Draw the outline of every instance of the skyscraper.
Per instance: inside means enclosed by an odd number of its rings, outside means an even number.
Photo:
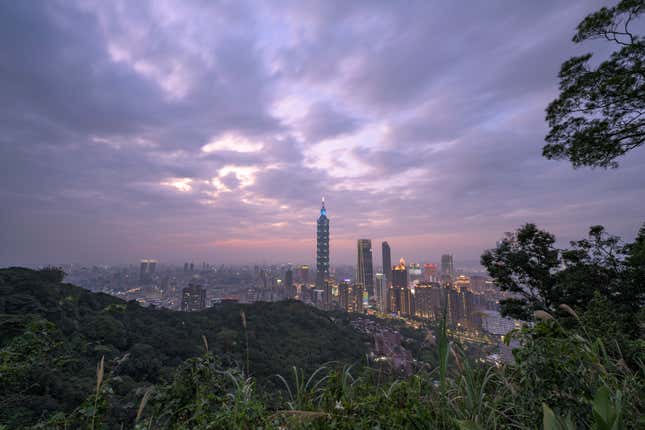
[[[371,239],[359,239],[357,242],[357,271],[356,282],[362,285],[370,298],[374,296],[373,279],[372,252]]]
[[[297,274],[298,277],[298,281],[302,284],[307,285],[309,282],[309,266],[307,265],[301,265],[298,269]]]
[[[329,219],[327,218],[324,197],[322,198],[322,206],[320,211],[320,215],[317,221],[317,256],[316,261],[317,265],[316,267],[317,271],[316,278],[316,288],[323,288],[325,281],[329,276]]]
[[[427,282],[435,282],[437,277],[436,275],[437,273],[437,264],[427,263],[423,265],[423,271],[424,281]]]
[[[408,296],[409,292],[408,285],[408,274],[405,260],[401,257],[399,264],[392,269],[391,273],[392,281],[392,285],[390,289],[389,306],[388,312],[393,312],[405,314],[409,311],[409,302],[410,298]]]
[[[189,312],[202,310],[206,308],[206,291],[202,286],[195,284],[190,283],[188,287],[185,287],[182,291],[182,297],[181,310]]]
[[[388,289],[385,277],[383,273],[376,273],[375,276],[376,280],[375,291],[376,299],[378,307],[378,310],[382,312],[386,312],[386,306],[388,294]]]
[[[287,298],[291,299],[295,297],[296,295],[296,289],[294,285],[293,278],[293,272],[291,268],[292,267],[288,267],[285,273],[285,287]]]
[[[382,260],[384,279],[385,284],[386,288],[390,285],[392,281],[391,276],[392,265],[391,260],[391,250],[389,245],[387,241],[382,241]]]
[[[143,259],[140,263],[140,272],[139,281],[142,283],[147,283],[151,281],[151,277],[155,274],[155,270],[157,262],[156,260],[148,259]]]
[[[145,260],[141,260],[140,265],[140,271],[139,282],[143,283],[144,282],[146,281],[146,277],[148,270],[148,261],[146,258]]]
[[[454,270],[453,255],[451,254],[444,254],[441,258],[441,272],[442,282],[446,282],[451,283],[453,279],[455,274]]]

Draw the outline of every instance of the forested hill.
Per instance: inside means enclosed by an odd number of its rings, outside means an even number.
[[[114,394],[117,405],[135,401],[135,390],[142,385],[160,382],[170,377],[174,368],[187,359],[202,354],[205,348],[204,338],[214,356],[228,366],[243,368],[247,365],[245,332],[241,316],[244,310],[248,339],[248,365],[250,373],[262,384],[275,384],[273,375],[288,372],[292,365],[310,371],[329,361],[357,362],[367,353],[369,341],[344,322],[330,318],[326,313],[296,301],[245,305],[225,304],[200,312],[188,313],[140,307],[136,302],[127,302],[105,294],[91,292],[73,285],[62,283],[56,271],[37,271],[21,268],[9,268],[0,270],[0,411],[0,423],[10,424],[33,422],[55,411],[67,411],[79,405],[94,389],[97,363],[104,355],[107,372],[115,372]]]

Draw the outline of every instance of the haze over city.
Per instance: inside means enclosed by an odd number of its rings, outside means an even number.
[[[561,63],[573,55],[609,48],[597,40],[580,47],[568,42],[580,18],[599,8],[604,2],[479,2],[466,7],[434,2],[321,2],[186,2],[4,1],[0,18],[0,127],[0,266],[72,263],[104,264],[137,262],[141,258],[155,258],[162,262],[207,261],[222,263],[284,262],[311,263],[315,260],[316,220],[323,195],[330,215],[330,264],[356,263],[356,239],[388,240],[394,251],[393,260],[438,261],[442,253],[454,253],[456,261],[475,261],[505,233],[531,221],[552,232],[564,243],[584,236],[590,225],[603,224],[610,233],[633,239],[645,213],[645,151],[637,150],[621,161],[621,170],[572,169],[568,161],[550,161],[540,156],[546,132],[543,109],[558,95],[557,76]]]

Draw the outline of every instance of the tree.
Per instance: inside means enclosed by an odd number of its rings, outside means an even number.
[[[533,224],[526,224],[499,242],[495,248],[485,251],[480,260],[501,290],[512,292],[513,296],[500,301],[502,315],[528,320],[537,309],[557,313],[559,305],[564,304],[583,312],[598,293],[605,298],[620,316],[622,328],[636,336],[637,327],[636,316],[645,298],[645,225],[633,244],[624,245],[619,237],[607,234],[602,226],[592,226],[586,239],[570,242],[569,249],[558,249],[554,246],[555,236],[538,228]]]
[[[546,116],[550,129],[546,138],[547,144],[543,148],[543,156],[549,159],[569,159],[575,168],[583,166],[613,168],[618,166],[616,159],[627,152],[640,146],[645,142],[645,39],[633,33],[630,26],[645,10],[645,0],[623,0],[611,8],[603,8],[585,18],[578,26],[572,42],[579,43],[592,39],[604,39],[620,47],[595,68],[589,64],[592,54],[574,57],[563,63],[559,74],[560,82],[560,96],[547,107]]]
[[[549,309],[553,303],[550,298],[556,282],[555,271],[560,264],[559,251],[554,247],[555,237],[550,233],[540,230],[533,224],[523,225],[516,233],[510,235],[499,242],[496,248],[485,251],[481,258],[481,264],[485,266],[499,288],[503,291],[514,293],[517,297],[500,300],[502,315],[526,320],[530,319],[533,311],[540,309]]]

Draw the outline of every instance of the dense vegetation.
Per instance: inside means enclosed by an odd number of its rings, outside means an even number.
[[[334,321],[325,313],[294,301],[248,305],[224,304],[202,312],[188,313],[143,308],[135,302],[128,302],[100,293],[96,294],[62,282],[57,270],[33,271],[25,268],[0,269],[0,422],[14,428],[36,422],[55,412],[72,412],[95,387],[97,363],[104,357],[105,374],[110,376],[110,419],[115,422],[133,418],[141,387],[172,379],[174,369],[192,357],[200,356],[206,347],[216,356],[223,366],[238,368],[255,378],[263,388],[273,388],[279,381],[273,376],[294,365],[309,373],[322,364],[334,360],[350,363],[360,361],[366,353],[368,340],[349,327],[344,320]]]
[[[549,159],[567,159],[576,167],[587,166],[607,168],[618,167],[617,159],[626,153],[645,144],[645,38],[633,31],[639,28],[638,19],[645,11],[645,0],[622,0],[612,7],[604,7],[586,17],[579,25],[572,41],[579,43],[593,39],[600,39],[609,42],[615,49],[608,58],[594,66],[591,53],[574,57],[563,63],[560,72],[560,96],[548,106],[546,118],[550,128],[542,154]]]

